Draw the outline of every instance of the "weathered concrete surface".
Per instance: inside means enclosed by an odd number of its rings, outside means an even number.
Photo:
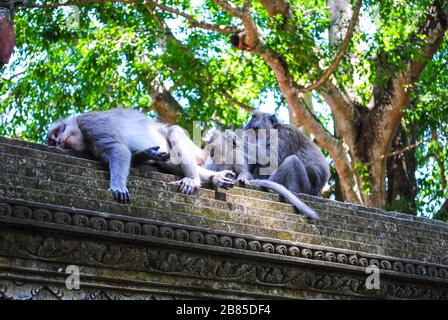
[[[277,195],[258,190],[239,188],[218,191],[202,188],[193,196],[183,195],[171,183],[176,177],[158,172],[148,165],[132,168],[128,186],[133,198],[130,205],[117,204],[108,192],[108,171],[102,164],[89,158],[46,146],[0,137],[0,298],[36,298],[98,299],[113,298],[182,298],[203,297],[236,298],[377,298],[448,299],[448,224],[436,221],[303,195],[301,199],[319,212],[322,219],[314,223],[296,213],[291,205],[281,202]],[[81,268],[81,291],[65,289],[65,267],[72,264]],[[380,267],[381,290],[365,289],[366,267],[373,264]]]

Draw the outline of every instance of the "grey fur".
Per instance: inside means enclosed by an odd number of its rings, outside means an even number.
[[[315,219],[319,219],[319,215],[311,208],[305,204],[290,191],[280,184],[269,180],[263,179],[255,179],[247,181],[248,183],[261,187],[270,189],[283,197],[288,202],[296,207],[299,211],[304,213],[304,215],[310,218]]]
[[[308,217],[314,219],[318,219],[319,217],[315,211],[304,203],[285,187],[275,181],[276,177],[283,177],[283,171],[277,172],[267,179],[254,179],[251,171],[255,168],[247,163],[249,163],[246,152],[241,149],[241,145],[245,142],[235,133],[230,131],[226,131],[214,139],[209,141],[205,148],[208,156],[205,163],[205,168],[216,171],[225,170],[230,170],[235,172],[239,181],[246,185],[254,185],[260,187],[269,189],[282,196],[285,200],[293,205],[298,210]],[[234,160],[229,162],[225,159],[228,155],[226,152],[227,147],[233,145],[231,160]],[[244,160],[240,163],[237,159],[241,159],[241,152],[245,152],[243,156]]]

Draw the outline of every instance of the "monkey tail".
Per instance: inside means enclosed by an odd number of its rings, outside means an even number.
[[[271,181],[263,179],[255,179],[253,180],[249,180],[249,183],[257,186],[267,188],[272,190],[278,194],[282,196],[290,203],[306,216],[313,219],[319,219],[319,215],[313,209],[308,206],[303,202],[289,190],[282,185],[278,183]]]

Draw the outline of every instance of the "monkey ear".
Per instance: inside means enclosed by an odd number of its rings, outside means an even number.
[[[279,124],[279,122],[276,116],[276,114],[275,116],[274,114],[270,116],[270,120],[273,125],[275,125]]]

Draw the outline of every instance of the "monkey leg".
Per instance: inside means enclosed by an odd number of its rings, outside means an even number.
[[[179,181],[181,193],[192,194],[201,184],[201,179],[199,174],[196,156],[192,151],[193,143],[181,127],[175,125],[168,128],[167,139],[171,148],[169,164],[180,168],[185,178]]]
[[[115,200],[121,203],[129,203],[130,199],[130,194],[128,190],[126,185],[129,172],[130,168],[131,158],[131,153],[127,147],[121,144],[115,144],[110,147],[108,151],[102,154],[101,157],[109,164],[110,174],[110,186],[109,190],[112,194]]]
[[[321,191],[327,182],[328,180],[327,174],[326,172],[322,170],[317,170],[321,168],[309,168],[308,172],[308,176],[311,184],[311,188],[310,193],[312,195],[319,196],[321,192]]]
[[[311,190],[311,186],[306,169],[303,163],[297,155],[291,155],[284,160],[282,164],[278,167],[277,171],[269,177],[269,180],[276,182],[284,186],[289,190],[297,193],[301,193],[310,194]]]
[[[170,154],[166,152],[159,152],[160,146],[155,146],[157,147],[152,147],[145,150],[134,155],[133,154],[133,159],[135,163],[141,163],[152,160],[154,161],[161,162],[165,162],[169,160],[170,158]]]

